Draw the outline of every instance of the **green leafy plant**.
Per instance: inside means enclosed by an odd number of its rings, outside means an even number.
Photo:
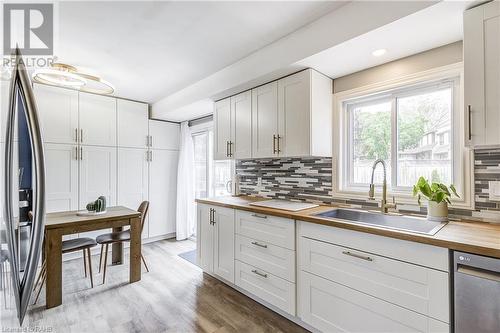
[[[444,201],[451,204],[450,199],[452,195],[459,196],[453,183],[448,186],[438,182],[433,182],[429,184],[428,180],[421,176],[413,187],[413,196],[417,196],[418,203],[421,204],[421,196],[423,195],[429,201],[433,201],[437,203],[440,203]]]

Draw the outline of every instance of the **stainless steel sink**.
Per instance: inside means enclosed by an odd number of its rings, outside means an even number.
[[[352,223],[379,227],[429,235],[434,235],[447,223],[443,222],[432,222],[422,218],[391,215],[347,209],[343,209],[339,208],[328,211],[322,213],[314,214],[314,216],[335,220],[342,220]]]

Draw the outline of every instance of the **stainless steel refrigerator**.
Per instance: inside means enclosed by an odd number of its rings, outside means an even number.
[[[8,105],[6,110],[2,110],[2,141],[2,206],[0,233],[0,287],[3,293],[4,310],[11,306],[21,326],[30,300],[41,254],[44,230],[45,204],[44,200],[45,190],[45,176],[43,147],[36,104],[28,72],[18,49],[12,58],[15,62],[12,73],[8,95],[8,103],[2,103],[2,107]],[[7,300],[12,297],[12,301]]]

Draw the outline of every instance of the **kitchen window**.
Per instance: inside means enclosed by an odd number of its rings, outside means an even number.
[[[421,175],[430,180],[447,184],[455,184],[461,193],[462,201],[468,201],[463,197],[469,184],[466,184],[466,165],[465,150],[463,142],[460,100],[460,75],[455,74],[444,78],[393,85],[391,89],[365,92],[357,91],[352,98],[347,92],[336,97],[336,102],[341,109],[337,121],[339,135],[335,154],[338,160],[339,169],[334,194],[351,194],[356,197],[366,197],[371,177],[373,163],[377,159],[385,160],[387,168],[387,184],[391,195],[409,198],[413,186]],[[383,169],[378,165],[374,177],[374,184],[381,184],[383,179]]]

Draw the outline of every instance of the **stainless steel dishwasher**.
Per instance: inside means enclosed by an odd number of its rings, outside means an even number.
[[[454,251],[454,319],[455,333],[500,333],[500,259],[498,259]]]

